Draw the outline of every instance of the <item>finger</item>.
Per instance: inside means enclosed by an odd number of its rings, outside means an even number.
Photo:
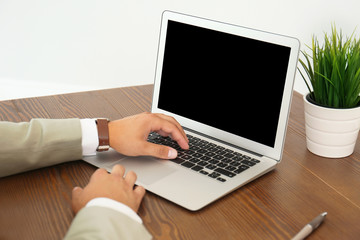
[[[160,145],[147,142],[145,142],[141,150],[141,154],[139,155],[145,155],[152,156],[163,159],[173,159],[177,157],[177,151],[171,147]]]
[[[134,191],[133,191],[135,199],[133,206],[132,204],[132,209],[136,212],[138,212],[141,202],[145,194],[145,189],[142,187],[140,186],[136,186],[138,187],[135,187]]]
[[[158,118],[159,117],[168,121],[175,125],[179,130],[180,132],[186,140],[188,143],[189,141],[188,139],[185,132],[179,122],[174,118],[170,116],[163,114],[158,114]]]
[[[165,121],[169,122],[178,128],[178,129],[184,136],[184,138],[187,138],[185,133],[182,127],[178,121],[173,117],[163,114],[157,113],[159,114],[155,114],[155,116]]]
[[[173,140],[177,142],[179,146],[183,149],[189,149],[189,141],[187,140],[187,136],[186,138],[182,135],[181,135],[176,131],[175,131],[170,134],[172,139]]]
[[[141,202],[141,201],[145,195],[146,191],[144,187],[140,186],[136,186],[134,189],[134,193],[139,201]]]
[[[82,208],[81,205],[82,205],[81,202],[81,197],[80,199],[81,194],[83,191],[83,189],[79,187],[74,187],[72,191],[72,207],[73,211],[75,214]]]
[[[135,184],[137,177],[136,173],[132,171],[130,171],[126,174],[125,179],[126,183],[127,182],[132,186]]]
[[[113,166],[111,173],[112,175],[116,175],[121,177],[121,178],[123,177],[125,173],[125,168],[121,165],[117,164]]]
[[[74,199],[78,199],[83,190],[81,187],[76,186],[76,187],[73,188],[72,193],[72,198]]]
[[[189,141],[182,136],[180,138],[179,135],[169,133],[162,130],[160,130],[155,132],[159,133],[158,134],[164,137],[169,137],[173,140],[177,142],[179,146],[183,149],[188,149],[189,147]]]
[[[159,118],[159,120],[154,123],[152,127],[152,131],[155,131],[159,133],[163,133],[162,136],[165,133],[169,135],[171,135],[172,139],[178,143],[180,147],[184,149],[189,149],[187,137],[173,124],[170,122],[163,119]]]
[[[104,176],[108,175],[108,173],[105,169],[101,168],[100,168],[96,170],[91,176],[89,183],[95,180],[96,179],[102,178],[102,176]]]

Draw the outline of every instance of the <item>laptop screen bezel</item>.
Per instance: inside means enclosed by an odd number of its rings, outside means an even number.
[[[201,18],[178,13],[169,11],[165,11],[162,16],[156,68],[154,84],[153,99],[151,112],[156,113],[161,113],[169,115],[175,118],[182,126],[212,137],[239,147],[271,158],[277,161],[281,161],[285,139],[288,117],[290,110],[293,87],[300,46],[298,39],[290,37],[238,26]],[[165,110],[158,107],[160,89],[163,63],[165,48],[167,28],[169,20],[223,32],[271,43],[291,48],[282,100],[275,140],[274,148],[233,134],[195,121]],[[261,118],[258,123],[261,124]]]

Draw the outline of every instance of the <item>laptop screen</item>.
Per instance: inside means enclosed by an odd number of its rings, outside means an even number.
[[[222,130],[268,146],[274,147],[289,60],[291,48],[284,46],[209,29],[169,20],[167,30],[158,103],[158,108]]]

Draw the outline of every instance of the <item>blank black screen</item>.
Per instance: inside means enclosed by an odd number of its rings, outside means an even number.
[[[158,108],[168,111],[269,146],[274,147],[276,133],[290,52],[290,48],[278,45],[247,38],[169,20],[167,31],[159,98]]]

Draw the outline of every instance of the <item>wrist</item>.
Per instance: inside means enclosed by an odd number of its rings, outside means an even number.
[[[127,127],[121,124],[122,120],[113,120],[115,121],[111,121],[108,123],[109,135],[109,146],[115,150],[121,153],[122,153],[121,149],[119,149],[127,143],[123,141],[125,141],[128,140],[125,138],[123,132],[124,134],[125,129],[123,129],[123,127]]]

